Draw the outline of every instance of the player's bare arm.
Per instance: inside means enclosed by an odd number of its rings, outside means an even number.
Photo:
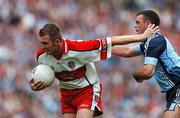
[[[138,82],[143,82],[143,80],[147,80],[151,78],[153,75],[155,71],[155,67],[153,65],[149,64],[145,64],[142,68],[134,72],[133,75],[134,79]]]
[[[150,24],[146,30],[145,30],[143,34],[131,35],[117,36],[115,36],[111,37],[112,43],[112,45],[118,45],[127,44],[135,42],[141,42],[147,40],[145,39],[151,36],[157,32],[159,31],[159,26],[155,26],[154,24]]]
[[[129,58],[128,57],[138,56],[140,54],[137,54],[137,53],[133,47],[128,45],[116,45],[112,47],[112,54],[117,56]]]

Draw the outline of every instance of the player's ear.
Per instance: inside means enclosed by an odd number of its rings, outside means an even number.
[[[147,28],[150,24],[152,24],[150,20],[146,20],[146,24]]]
[[[57,39],[56,38],[55,43],[59,44],[61,42],[59,41],[61,40]]]

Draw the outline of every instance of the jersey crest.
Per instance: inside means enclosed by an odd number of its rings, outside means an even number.
[[[68,65],[71,69],[74,69],[75,67],[75,62],[71,61],[70,62],[69,60]]]

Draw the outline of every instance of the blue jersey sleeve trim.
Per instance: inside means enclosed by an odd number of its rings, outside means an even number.
[[[151,64],[155,66],[157,65],[158,59],[157,59],[153,57],[145,57],[144,64]]]
[[[142,52],[140,45],[137,45],[133,46],[133,47],[137,54],[141,54]]]

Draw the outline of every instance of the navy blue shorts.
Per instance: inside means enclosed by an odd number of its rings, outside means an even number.
[[[166,105],[166,111],[170,111],[175,110],[176,107],[180,107],[180,84],[179,84],[175,86],[167,92],[166,97],[167,104]]]

